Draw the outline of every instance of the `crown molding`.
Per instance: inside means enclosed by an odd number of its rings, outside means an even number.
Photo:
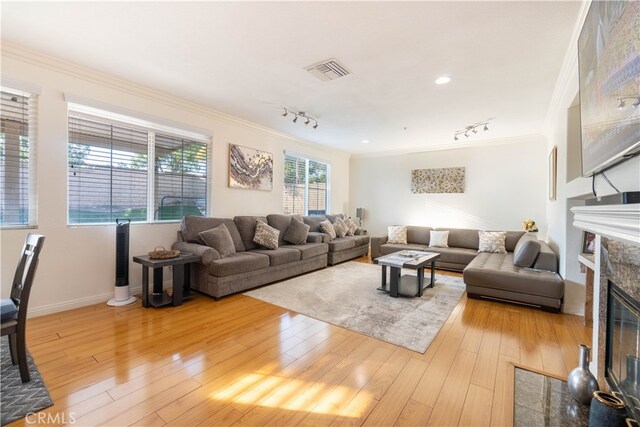
[[[558,77],[554,86],[554,89],[544,122],[544,128],[545,136],[549,136],[552,132],[553,120],[559,111],[565,110],[568,106],[564,100],[570,95],[568,92],[571,87],[572,80],[577,77],[578,69],[577,70],[578,54],[577,43],[584,22],[592,0],[585,0],[582,4],[563,61]]]
[[[544,140],[544,136],[539,134],[526,135],[488,140],[474,143],[467,142],[419,147],[413,147],[401,149],[352,154],[351,159],[371,158],[393,156],[409,154],[414,154],[427,152],[442,151],[457,150],[475,148],[480,148],[504,145],[509,145],[528,142],[530,143],[532,139],[537,139]]]
[[[59,73],[126,93],[170,107],[175,108],[191,113],[262,132],[307,146],[314,149],[330,153],[335,153],[336,149],[308,141],[298,139],[292,135],[210,108],[121,78],[50,55],[25,47],[21,45],[3,40],[0,44],[1,57],[14,59],[18,61],[27,63]],[[343,153],[349,155],[346,151],[337,149]]]

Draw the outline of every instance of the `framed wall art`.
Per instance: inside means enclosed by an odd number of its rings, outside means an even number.
[[[456,167],[454,168],[420,169],[412,170],[411,192],[415,194],[430,193],[464,193],[464,189],[465,167]]]
[[[273,187],[273,154],[268,152],[233,144],[229,144],[229,188],[235,188],[271,191]]]

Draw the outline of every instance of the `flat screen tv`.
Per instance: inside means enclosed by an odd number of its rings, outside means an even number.
[[[591,176],[639,153],[640,151],[640,1],[592,1],[579,37],[578,45],[582,156],[582,176]]]

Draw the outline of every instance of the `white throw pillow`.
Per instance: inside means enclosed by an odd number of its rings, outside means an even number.
[[[387,243],[403,244],[407,244],[407,226],[388,226],[388,239]]]
[[[491,232],[479,231],[479,245],[478,252],[503,253],[507,253],[505,245],[506,236],[506,232]]]
[[[347,235],[352,236],[356,233],[355,232],[357,229],[358,228],[354,221],[349,217],[345,220],[345,222],[348,227]]]
[[[448,241],[449,231],[438,231],[430,230],[430,240],[429,247],[448,247]]]

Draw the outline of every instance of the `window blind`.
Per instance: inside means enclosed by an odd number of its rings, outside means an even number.
[[[35,226],[37,222],[36,168],[35,156],[36,146],[37,112],[37,95],[3,88],[0,94],[0,190],[0,226]]]
[[[329,190],[328,186],[329,168],[327,164],[313,160],[308,159],[303,157],[285,154],[284,200],[284,214],[290,214],[313,215],[322,215],[327,213]]]
[[[202,215],[206,214],[207,198],[207,148],[206,144],[181,138],[155,133],[154,215],[156,220],[179,220],[185,215]]]

